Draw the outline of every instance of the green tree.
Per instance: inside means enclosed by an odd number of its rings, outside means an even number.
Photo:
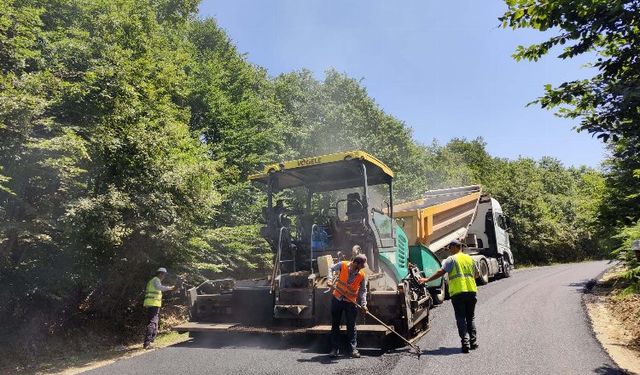
[[[536,29],[542,31],[551,31],[553,36],[541,43],[518,47],[514,56],[517,60],[524,59],[536,61],[557,46],[562,48],[558,57],[564,59],[588,53],[596,58],[592,65],[598,72],[593,78],[566,82],[555,88],[547,84],[545,95],[536,101],[546,108],[561,107],[558,113],[562,116],[581,120],[578,130],[585,130],[606,141],[610,139],[616,142],[623,139],[629,148],[619,151],[621,155],[637,155],[640,132],[638,128],[640,99],[636,91],[640,84],[640,64],[637,60],[640,50],[640,33],[637,26],[640,21],[640,2],[636,0],[621,0],[613,1],[597,0],[586,3],[573,1],[507,0],[508,9],[501,19],[503,27]]]
[[[630,285],[626,287],[624,293],[640,293],[640,263],[631,250],[632,242],[640,238],[640,221],[633,225],[626,227],[618,234],[616,239],[620,241],[620,246],[615,249],[614,253],[619,259],[625,261],[629,268],[624,272],[622,276],[627,279]]]
[[[396,173],[396,194],[400,200],[415,199],[423,192],[431,188],[455,185],[469,181],[467,169],[460,173],[460,160],[437,144],[427,146],[416,143],[412,136],[412,129],[402,122],[384,112],[368,94],[361,81],[349,77],[334,70],[328,70],[323,81],[316,80],[310,71],[302,71],[279,75],[275,81],[277,97],[290,117],[293,129],[290,137],[286,140],[287,148],[295,151],[296,156],[303,157],[356,149],[364,150],[385,161]]]
[[[269,77],[263,68],[250,64],[213,20],[196,18],[197,0],[97,0],[10,0],[0,3],[0,285],[0,330],[21,332],[27,348],[38,347],[41,337],[86,324],[88,318],[108,321],[111,329],[134,328],[146,278],[160,264],[196,278],[226,276],[248,277],[268,271],[273,253],[258,234],[265,195],[246,181],[249,174],[260,171],[266,163],[359,148],[377,156],[396,172],[396,199],[416,199],[429,189],[480,183],[499,200],[514,220],[513,241],[518,261],[542,263],[575,260],[596,254],[600,244],[592,236],[598,224],[594,211],[601,199],[614,199],[597,171],[564,167],[554,159],[510,161],[489,156],[483,140],[454,139],[447,144],[415,142],[410,126],[384,112],[368,94],[363,82],[329,69],[321,81],[305,70]],[[610,174],[633,180],[633,159],[618,157],[610,165]],[[620,207],[628,201],[632,188],[620,199]],[[616,146],[624,149],[623,137]]]
[[[557,108],[560,116],[580,119],[579,131],[586,131],[611,144],[614,157],[609,175],[609,185],[614,190],[608,211],[614,211],[615,221],[624,224],[630,224],[640,218],[640,167],[640,97],[637,93],[640,87],[640,63],[637,58],[640,53],[640,31],[637,26],[640,21],[640,2],[636,0],[614,1],[592,1],[588,3],[560,1],[542,1],[532,0],[522,1],[508,0],[508,11],[500,18],[504,27],[521,28],[531,28],[543,31],[553,30],[553,36],[542,43],[518,47],[514,57],[536,61],[557,46],[563,46],[558,58],[567,59],[583,54],[594,56],[592,66],[597,72],[592,78],[567,82],[555,87],[545,85],[545,95],[536,100],[543,108]]]
[[[518,262],[543,264],[555,261],[574,261],[592,257],[602,257],[602,244],[594,233],[600,229],[597,216],[604,194],[604,178],[601,173],[588,168],[566,168],[558,160],[546,157],[537,161],[526,158],[511,161],[492,157],[486,152],[484,142],[481,138],[470,141],[463,139],[454,139],[444,147],[457,155],[472,172],[474,182],[482,184],[484,190],[498,199],[507,215],[511,217],[513,225],[511,232],[513,249]]]
[[[451,152],[459,156],[466,165],[473,170],[472,177],[475,182],[486,184],[490,178],[496,166],[494,162],[494,158],[486,151],[486,143],[483,138],[479,137],[470,141],[465,139],[457,138],[452,139],[446,146]]]
[[[602,205],[601,234],[605,236],[626,225],[633,225],[640,217],[640,125],[640,62],[637,57],[640,53],[640,0],[595,1],[584,2],[555,0],[550,1],[530,0],[506,0],[507,10],[500,19],[503,27],[520,28],[530,28],[551,33],[551,37],[541,43],[519,47],[514,55],[517,60],[524,59],[536,61],[556,48],[560,48],[558,57],[564,59],[586,54],[594,57],[591,66],[597,72],[591,78],[566,82],[554,87],[546,85],[544,95],[535,101],[544,108],[557,108],[559,116],[580,120],[578,130],[588,132],[608,143],[613,156],[608,164],[606,203]]]
[[[210,158],[209,151],[189,129],[191,112],[185,104],[190,92],[188,70],[192,56],[185,29],[197,7],[193,1],[79,1],[32,1],[3,1],[0,16],[0,55],[3,66],[0,76],[0,160],[4,184],[0,196],[0,280],[5,286],[1,292],[0,320],[7,328],[31,329],[35,332],[56,332],[72,320],[90,316],[109,319],[115,328],[125,326],[132,311],[140,308],[140,292],[149,273],[160,264],[187,268],[195,255],[188,244],[201,233],[201,224],[210,217],[221,198],[214,186],[220,165]],[[39,335],[22,335],[28,340],[40,340]]]
[[[192,21],[189,32],[189,38],[194,47],[193,72],[189,76],[191,90],[188,100],[191,111],[190,128],[198,133],[209,149],[213,159],[222,161],[223,173],[219,182],[219,186],[225,198],[219,214],[214,217],[211,224],[215,226],[247,224],[254,223],[260,215],[253,204],[255,197],[249,188],[247,177],[267,162],[288,154],[283,141],[289,137],[288,119],[275,96],[275,90],[264,69],[251,65],[236,49],[225,34],[212,19]]]

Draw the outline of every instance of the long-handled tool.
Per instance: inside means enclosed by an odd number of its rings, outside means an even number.
[[[332,290],[338,291],[347,301],[354,304],[358,309],[362,311],[366,311],[367,315],[374,319],[392,333],[398,337],[412,348],[414,349],[419,360],[422,353],[420,348],[416,345],[409,341],[403,336],[401,335],[392,328],[370,312],[368,309],[365,310],[361,305],[356,302],[351,300],[347,297],[339,290],[332,284],[328,286]]]

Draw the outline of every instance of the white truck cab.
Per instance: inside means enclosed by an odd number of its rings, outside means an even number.
[[[480,274],[478,280],[480,284],[484,284],[488,282],[490,277],[497,275],[508,277],[513,266],[514,262],[513,256],[510,248],[509,235],[508,231],[510,222],[507,216],[505,216],[499,203],[496,199],[484,195],[479,199],[476,215],[469,228],[467,235],[466,242],[468,246],[465,250],[477,262]]]

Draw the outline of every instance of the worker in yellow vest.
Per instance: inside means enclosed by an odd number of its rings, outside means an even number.
[[[476,328],[474,324],[477,288],[475,278],[478,273],[477,267],[473,259],[468,255],[462,252],[462,242],[455,240],[448,245],[450,256],[442,262],[442,268],[429,277],[419,279],[423,284],[439,278],[448,273],[449,284],[448,285],[449,293],[454,309],[458,332],[461,339],[462,349],[462,353],[469,353],[469,350],[478,349]]]
[[[351,357],[359,359],[360,355],[357,349],[356,330],[355,324],[357,315],[357,308],[355,303],[359,304],[366,315],[367,310],[366,290],[366,276],[364,271],[367,261],[365,254],[358,254],[349,262],[344,261],[336,264],[330,270],[330,275],[337,271],[338,276],[334,283],[329,282],[329,286],[334,288],[331,306],[332,323],[331,338],[332,349],[330,353],[330,357],[337,357],[339,344],[340,328],[343,312],[346,317],[347,338],[349,343]]]
[[[145,308],[148,322],[145,331],[144,343],[143,347],[149,350],[158,333],[159,317],[159,313],[162,302],[162,292],[167,291],[174,290],[175,286],[163,286],[161,282],[164,279],[167,272],[166,268],[162,267],[157,270],[156,275],[147,283],[143,305]]]

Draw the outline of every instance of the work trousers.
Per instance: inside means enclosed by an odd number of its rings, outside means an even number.
[[[454,309],[457,326],[462,345],[468,347],[470,343],[475,344],[477,340],[476,329],[474,321],[475,309],[476,303],[477,301],[475,292],[464,292],[453,296],[451,298]]]
[[[346,317],[347,338],[351,351],[355,351],[357,346],[355,325],[357,314],[357,309],[354,304],[343,300],[339,300],[333,297],[331,306],[332,322],[331,339],[333,348],[338,349],[340,345],[340,327],[343,311]]]
[[[146,307],[147,320],[147,324],[145,329],[144,346],[147,346],[154,341],[156,337],[158,332],[159,320],[159,315],[160,307]]]

